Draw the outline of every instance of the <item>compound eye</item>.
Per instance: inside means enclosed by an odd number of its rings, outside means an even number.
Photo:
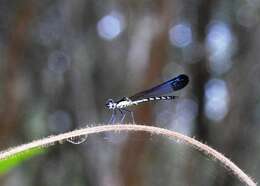
[[[111,99],[108,99],[106,103],[106,107],[108,107],[115,102]]]

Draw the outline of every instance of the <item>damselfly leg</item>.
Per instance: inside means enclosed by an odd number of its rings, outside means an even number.
[[[132,122],[135,123],[133,111],[129,110],[128,110],[124,108],[125,109],[120,109],[120,112],[122,115],[120,122],[122,123],[124,120],[127,113],[130,113],[131,115]]]
[[[135,123],[135,121],[133,111],[129,110],[124,108],[123,110],[131,114],[131,118],[133,123]]]
[[[115,123],[116,117],[116,110],[113,110],[112,113],[112,115],[108,123],[113,124]]]
[[[121,124],[123,122],[126,115],[126,111],[125,113],[122,109],[119,109],[120,112],[122,116],[120,122]]]

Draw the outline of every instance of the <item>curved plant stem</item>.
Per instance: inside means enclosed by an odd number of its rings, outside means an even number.
[[[226,169],[231,171],[240,181],[250,186],[256,186],[257,184],[236,165],[230,160],[220,153],[212,148],[194,139],[179,133],[169,130],[161,128],[151,126],[128,124],[120,124],[116,125],[108,125],[89,127],[61,134],[55,136],[51,136],[25,144],[0,152],[0,160],[10,157],[33,148],[46,147],[54,144],[58,142],[62,143],[64,141],[71,138],[75,137],[104,132],[111,131],[116,132],[127,131],[131,132],[143,131],[148,132],[152,134],[164,136],[173,139],[177,140],[189,145],[194,148],[202,152],[207,156],[220,162]]]

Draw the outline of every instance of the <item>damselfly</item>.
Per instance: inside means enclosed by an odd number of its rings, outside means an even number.
[[[163,100],[172,100],[176,98],[176,96],[162,96],[160,95],[168,94],[172,92],[177,91],[183,88],[188,84],[189,80],[188,76],[183,74],[182,74],[178,76],[154,87],[144,91],[136,94],[130,97],[124,97],[118,101],[114,101],[113,99],[109,99],[106,104],[107,108],[113,111],[112,116],[109,122],[110,123],[114,123],[116,118],[116,114],[118,110],[122,115],[121,122],[123,121],[126,115],[126,113],[131,113],[132,118],[134,123],[134,121],[133,112],[127,109],[129,107],[140,104],[145,102],[149,102]]]

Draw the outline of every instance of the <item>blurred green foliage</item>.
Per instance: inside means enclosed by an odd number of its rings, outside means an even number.
[[[0,160],[0,175],[6,174],[7,173],[12,169],[18,166],[27,160],[44,153],[46,152],[46,149],[40,148],[36,148],[23,152],[19,153],[14,156],[12,156],[6,159]]]

